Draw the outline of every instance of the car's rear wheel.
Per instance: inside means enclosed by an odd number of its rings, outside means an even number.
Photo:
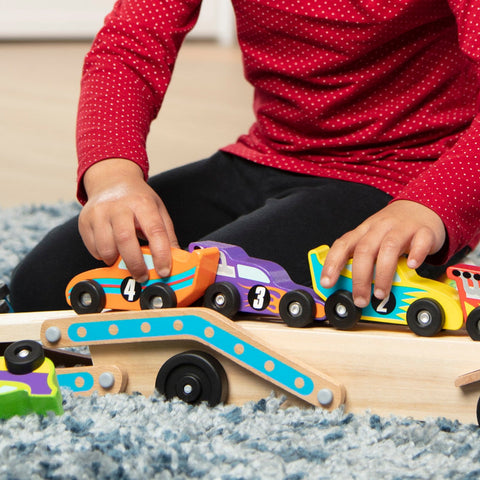
[[[303,290],[295,290],[286,293],[280,300],[279,309],[280,316],[285,323],[290,327],[304,328],[312,325],[315,317],[316,305],[314,300],[311,294]]]
[[[440,304],[435,300],[428,298],[423,298],[413,302],[408,309],[406,317],[409,328],[417,335],[427,337],[434,336],[442,330],[444,322],[444,311]]]
[[[218,282],[208,287],[204,296],[204,306],[217,311],[229,318],[231,318],[239,311],[241,302],[240,295],[236,287],[232,284],[228,282]]]
[[[171,308],[175,308],[177,305],[177,300],[176,295],[172,288],[168,285],[161,282],[150,285],[145,288],[140,297],[140,306],[142,310],[156,309]]]
[[[353,328],[361,318],[362,310],[354,304],[352,293],[345,290],[338,290],[328,297],[325,304],[325,308],[326,318],[333,327],[342,330],[348,330]]]
[[[77,314],[99,313],[105,308],[106,302],[106,298],[105,293],[100,284],[93,280],[86,280],[75,284],[71,291],[70,300],[72,307]]]

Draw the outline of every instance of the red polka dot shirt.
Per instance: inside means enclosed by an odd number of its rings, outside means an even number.
[[[480,190],[477,179],[480,171],[480,119],[477,115],[480,82],[477,75],[480,59],[480,1],[466,0],[233,0],[246,77],[253,86],[256,121],[249,131],[223,149],[258,163],[305,174],[334,178],[371,185],[399,199],[413,200],[429,207],[441,216],[448,232],[448,251],[443,260],[466,245],[474,246],[480,237]],[[170,79],[176,56],[185,35],[193,27],[198,16],[201,0],[119,0],[106,20],[85,60],[77,125],[79,200],[85,202],[81,179],[88,166],[105,158],[127,158],[137,163],[148,176],[148,162],[145,147],[149,126],[158,113]]]

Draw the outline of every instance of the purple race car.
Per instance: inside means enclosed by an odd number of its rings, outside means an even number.
[[[311,288],[294,283],[282,266],[270,261],[250,257],[241,247],[212,241],[192,242],[189,246],[189,251],[200,248],[217,247],[221,253],[215,281],[207,290],[204,297],[204,306],[215,310],[230,318],[238,312],[252,313],[275,316],[280,316],[287,325],[293,327],[304,327],[312,325],[315,320],[325,320],[324,302],[320,298]]]

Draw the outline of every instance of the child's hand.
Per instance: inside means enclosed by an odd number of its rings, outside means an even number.
[[[144,262],[137,236],[143,237],[148,241],[157,273],[162,277],[169,274],[171,267],[171,246],[178,246],[171,219],[162,201],[144,180],[142,171],[134,162],[122,159],[108,159],[95,164],[87,170],[84,176],[84,185],[89,199],[79,215],[79,230],[86,247],[92,255],[110,265],[121,255],[133,277],[140,282],[148,280],[148,270]]]
[[[408,252],[407,264],[412,270],[420,266],[428,255],[438,252],[444,244],[446,237],[445,227],[439,216],[428,208],[415,202],[400,200],[390,204],[366,220],[355,229],[347,233],[335,241],[326,258],[321,278],[321,285],[325,288],[333,287],[349,258],[353,258],[352,270],[353,282],[352,291],[355,304],[362,309],[370,303],[371,285],[376,263],[374,296],[382,300],[389,295],[399,256]]]

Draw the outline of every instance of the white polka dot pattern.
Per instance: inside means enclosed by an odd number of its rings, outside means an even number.
[[[476,98],[480,89],[475,64],[480,61],[480,1],[449,0],[233,0],[246,77],[255,88],[254,106],[256,121],[249,132],[224,149],[256,162],[291,171],[369,184],[399,198],[417,201],[435,210],[443,219],[449,235],[449,255],[463,246],[476,242],[480,234],[480,189],[475,187],[480,158]],[[85,61],[79,110],[77,138],[79,161],[79,180],[90,165],[105,158],[122,157],[138,163],[147,175],[148,167],[145,144],[150,124],[160,108],[182,40],[194,24],[198,15],[200,0],[120,0],[106,21]],[[78,198],[85,200],[81,186]]]

